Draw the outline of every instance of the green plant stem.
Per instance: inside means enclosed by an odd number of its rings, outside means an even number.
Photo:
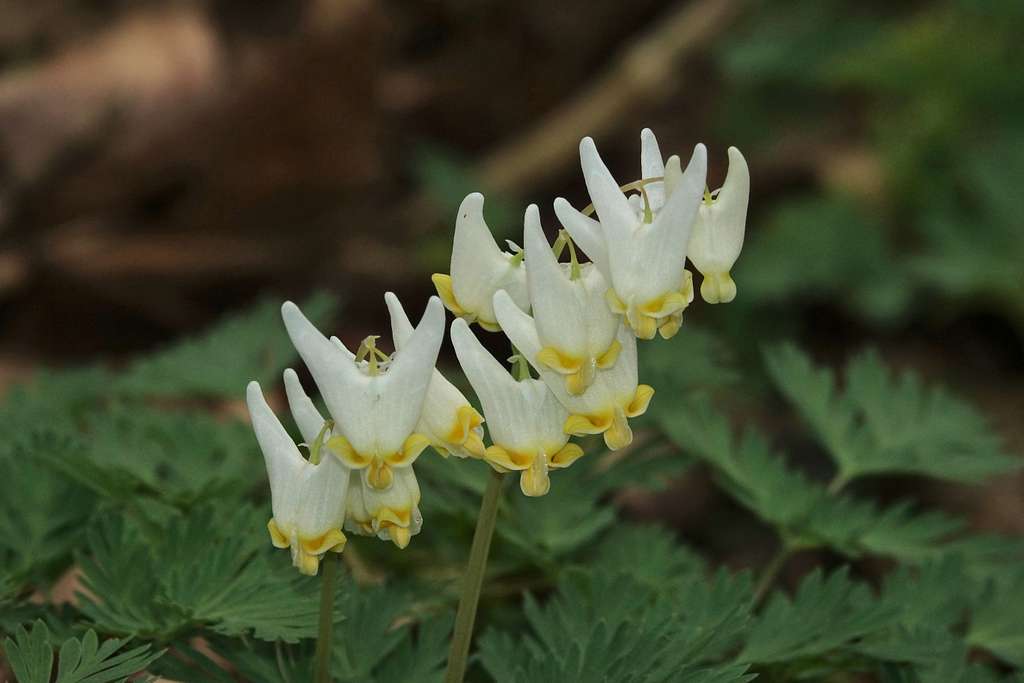
[[[492,470],[481,504],[466,571],[463,578],[462,592],[456,617],[445,679],[445,683],[462,683],[465,674],[476,613],[497,515],[497,511],[504,475]]]
[[[331,648],[335,591],[337,570],[338,564],[342,561],[339,554],[336,559],[330,556],[335,554],[331,553],[323,559],[323,569],[321,579],[321,594],[318,636],[315,659],[315,683],[330,683]]]
[[[754,607],[759,606],[764,599],[774,583],[777,576],[792,553],[792,549],[784,544],[776,553],[765,567],[762,572],[754,591],[753,602]]]

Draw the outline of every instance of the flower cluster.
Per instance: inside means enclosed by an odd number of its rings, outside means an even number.
[[[474,192],[462,202],[456,222],[450,273],[432,276],[437,291],[415,329],[394,294],[384,295],[390,315],[394,354],[383,353],[369,336],[353,354],[336,338],[326,339],[290,301],[281,308],[288,334],[316,383],[331,418],[324,420],[291,369],[284,376],[289,406],[304,441],[296,446],[267,404],[257,383],[248,385],[248,406],[270,478],[273,516],[268,526],[274,546],[290,548],[296,568],[314,575],[324,553],[343,550],[347,532],[377,536],[404,548],[422,526],[414,461],[428,445],[443,455],[482,459],[499,472],[520,472],[520,487],[527,496],[544,496],[550,489],[550,471],[570,466],[584,451],[571,437],[600,434],[612,451],[632,443],[630,419],[645,413],[655,389],[638,381],[637,339],[672,338],[681,328],[683,313],[694,298],[692,273],[685,268],[687,257],[702,277],[701,295],[708,304],[730,302],[737,294],[730,272],[743,245],[750,176],[740,151],[730,147],[728,174],[720,191],[706,187],[707,150],[698,143],[684,169],[678,156],[664,160],[651,130],[641,132],[641,179],[625,185],[617,183],[588,137],[580,145],[581,163],[592,205],[580,211],[560,197],[553,206],[562,227],[553,246],[545,235],[537,205],[526,208],[522,248],[509,241],[510,252],[500,249],[483,217],[484,197]],[[444,307],[456,316],[449,332],[458,360],[482,407],[482,417],[459,390],[434,368],[445,328]],[[513,373],[490,354],[470,327],[474,323],[487,332],[503,331],[513,345]],[[485,445],[482,425],[486,419],[491,445]],[[581,262],[577,246],[590,262]]]

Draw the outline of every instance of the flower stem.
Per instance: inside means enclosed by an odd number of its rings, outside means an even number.
[[[330,683],[331,648],[335,589],[338,564],[342,561],[339,554],[336,559],[330,556],[335,554],[331,553],[323,559],[323,570],[321,578],[321,594],[318,636],[315,659],[315,683]]]
[[[777,576],[792,553],[792,549],[784,543],[763,570],[754,591],[753,604],[755,608],[760,605],[768,593],[774,583]]]
[[[497,511],[504,474],[492,470],[483,498],[472,543],[468,565],[463,578],[463,586],[455,622],[446,674],[444,679],[445,683],[462,683],[465,674],[476,613],[497,515]]]

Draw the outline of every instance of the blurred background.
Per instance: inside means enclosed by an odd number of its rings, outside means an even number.
[[[794,338],[820,362],[838,363],[865,346],[877,346],[890,365],[914,369],[972,399],[1015,452],[1024,452],[1024,57],[1024,4],[1016,0],[754,2],[738,0],[489,3],[449,0],[427,3],[350,0],[6,0],[0,11],[0,387],[47,367],[102,363],[121,366],[266,295],[298,299],[319,288],[339,294],[344,307],[331,330],[350,341],[387,329],[382,294],[394,289],[415,316],[431,290],[429,274],[446,271],[456,206],[468,191],[486,193],[485,216],[498,237],[518,238],[524,205],[536,201],[554,234],[553,197],[588,204],[578,169],[577,140],[591,134],[621,183],[639,176],[639,131],[653,127],[665,152],[686,155],[698,140],[710,146],[712,189],[724,178],[727,146],[736,144],[749,160],[753,183],[746,247],[734,273],[740,296],[729,306],[692,305],[685,326],[711,331],[747,376],[740,391],[751,416],[785,441],[794,417],[779,401],[757,394],[761,343]],[[1008,476],[983,490],[914,481],[915,493],[967,514],[982,529],[1024,532],[1024,482]],[[707,517],[692,518],[680,503],[711,495],[691,481],[656,498],[633,501],[634,514],[706,527]],[[905,492],[909,482],[884,483]]]

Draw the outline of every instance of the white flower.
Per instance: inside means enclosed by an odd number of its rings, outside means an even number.
[[[608,308],[605,295],[609,286],[594,264],[578,264],[572,251],[572,264],[559,264],[542,230],[537,205],[531,205],[526,211],[524,233],[528,290],[538,336],[542,346],[535,359],[564,377],[566,391],[574,395],[582,394],[593,382],[598,369],[606,369],[614,365],[621,347],[616,339],[620,319]]]
[[[718,191],[707,194],[700,206],[689,244],[689,258],[704,277],[700,290],[703,298],[707,303],[728,303],[736,297],[736,286],[729,273],[739,255],[743,244],[750,187],[749,169],[743,156],[737,148],[731,146],[728,150],[729,168],[723,185]]]
[[[609,369],[597,369],[592,385],[581,395],[572,395],[566,390],[562,376],[538,360],[542,347],[534,319],[517,307],[505,292],[498,292],[494,299],[494,307],[500,323],[507,336],[538,372],[556,398],[570,413],[563,426],[563,431],[570,435],[603,434],[606,445],[614,451],[631,443],[633,435],[627,420],[644,413],[655,390],[647,385],[638,385],[636,337],[628,328],[620,323],[616,338],[620,347],[618,359]]]
[[[493,445],[486,449],[484,458],[500,471],[521,471],[520,485],[524,495],[543,496],[550,490],[549,469],[567,467],[582,455],[582,450],[577,444],[568,444],[568,436],[562,428],[569,415],[541,380],[529,379],[516,381],[502,365],[481,345],[464,320],[457,319],[451,325],[451,338],[461,365],[482,404]],[[516,307],[509,298],[509,305]]]
[[[705,145],[697,144],[685,172],[680,171],[679,158],[673,155],[664,171],[663,188],[653,183],[650,190],[644,185],[647,200],[629,200],[601,159],[592,139],[585,137],[580,146],[581,161],[589,193],[600,221],[595,221],[575,210],[562,198],[555,200],[555,211],[567,230],[609,281],[608,303],[613,312],[624,314],[628,324],[640,338],[651,339],[658,331],[667,339],[678,331],[682,311],[692,299],[692,282],[685,268],[686,248],[705,185],[707,161]],[[656,143],[652,135],[644,134],[643,172],[658,172]]]
[[[345,530],[362,535],[376,535],[382,540],[390,540],[401,548],[406,547],[412,535],[416,535],[422,527],[422,517],[418,508],[420,493],[412,467],[394,469],[395,483],[385,491],[377,491],[366,482],[366,468],[354,477],[348,478],[345,497]],[[326,431],[326,422],[313,402],[305,392],[296,373],[290,369],[285,371],[284,379],[287,396],[292,413],[302,435],[307,444],[315,443],[318,437],[329,442],[330,437],[339,433],[335,425],[330,433]],[[329,448],[323,448],[324,452],[330,453]]]
[[[460,457],[482,457],[484,453],[482,417],[470,404],[463,394],[435,368],[430,379],[420,419],[415,431],[429,437],[434,448],[443,455],[452,453]],[[413,332],[413,327],[397,297],[389,291],[384,297],[390,314],[393,341],[395,349],[400,351]]]
[[[307,461],[266,402],[258,383],[254,381],[247,386],[247,403],[256,437],[265,459],[271,490],[273,516],[268,525],[272,543],[278,548],[290,548],[294,565],[304,574],[316,575],[321,557],[328,551],[342,552],[347,540],[341,530],[345,515],[350,473],[348,468],[325,448],[321,449],[317,440],[324,437],[319,428],[314,432],[304,432],[307,443],[320,458],[318,462]],[[293,404],[293,415],[300,426],[310,424]]]
[[[419,422],[444,330],[444,309],[439,299],[432,297],[420,322],[392,358],[381,360],[372,344],[365,346],[360,355],[368,354],[366,359],[355,357],[340,345],[327,340],[290,301],[282,307],[282,315],[293,343],[313,375],[335,424],[334,434],[327,442],[328,447],[350,468],[359,470],[361,500],[354,499],[349,509],[358,524],[369,524],[371,530],[379,535],[383,531],[402,548],[417,528],[419,491],[411,465],[431,440],[425,435],[414,431]]]
[[[503,252],[496,243],[483,217],[483,194],[473,193],[465,198],[460,206],[456,223],[451,262],[450,275],[434,274],[431,279],[446,307],[454,314],[493,332],[500,330],[492,308],[493,293],[504,288],[519,306],[526,310],[528,303],[525,271],[522,265],[522,255]]]

